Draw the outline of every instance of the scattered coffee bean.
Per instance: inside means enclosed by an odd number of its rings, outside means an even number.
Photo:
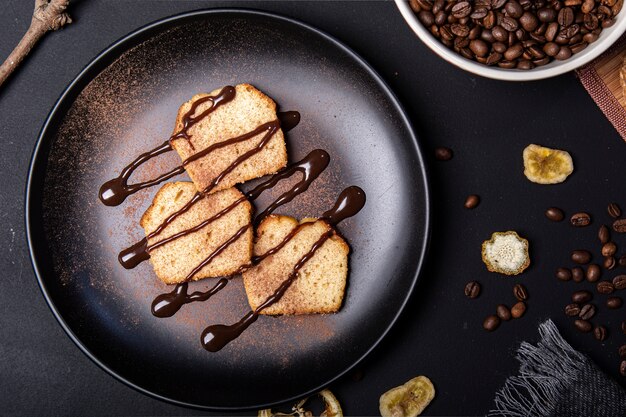
[[[618,353],[621,359],[622,357],[622,359],[626,358],[626,344],[622,345],[618,348]]]
[[[498,318],[504,321],[508,321],[512,318],[511,312],[507,306],[505,305],[501,304],[497,306],[496,310],[496,314]]]
[[[564,218],[564,214],[562,210],[556,207],[551,207],[546,210],[545,215],[548,219],[555,222],[559,222],[563,220]]]
[[[609,309],[618,309],[622,307],[623,303],[623,302],[622,298],[616,296],[612,296],[607,299],[606,304]]]
[[[500,319],[495,315],[490,315],[484,320],[483,324],[483,328],[488,331],[494,331],[500,324]]]
[[[568,281],[572,279],[572,271],[567,268],[558,268],[556,272],[556,276],[559,280],[564,281]]]
[[[581,291],[577,291],[572,294],[572,300],[574,303],[581,304],[589,302],[592,298],[592,294],[590,291],[584,290],[579,290]]]
[[[626,267],[626,255],[622,255],[622,257],[621,255],[618,261],[618,264],[622,267]]]
[[[619,275],[615,277],[614,277],[612,281],[613,285],[614,285],[615,289],[620,290],[626,289],[626,275]]]
[[[523,316],[526,310],[526,304],[522,301],[518,301],[511,309],[511,314],[513,318],[519,318]]]
[[[621,323],[621,327],[622,333],[626,335],[626,321],[622,321]]]
[[[476,281],[471,281],[466,284],[466,285],[464,289],[464,292],[467,297],[471,299],[477,298],[480,294],[481,290],[481,285]]]
[[[614,231],[618,232],[619,233],[626,233],[626,219],[619,219],[614,222],[612,226]]]
[[[621,215],[621,210],[619,206],[615,203],[610,203],[608,206],[607,210],[609,215],[613,218],[616,219],[620,217]]]
[[[596,309],[594,305],[590,304],[586,304],[581,307],[579,314],[579,317],[584,320],[589,320],[595,315],[596,311]]]
[[[581,213],[577,213],[571,216],[570,221],[573,226],[578,227],[583,227],[588,226],[591,222],[591,218],[589,214],[582,212]]]
[[[571,257],[572,261],[578,264],[588,264],[590,261],[592,256],[590,252],[585,250],[575,250],[574,252],[573,250]]]
[[[447,161],[451,159],[453,155],[453,153],[451,149],[446,147],[437,147],[435,150],[435,158],[440,161]]]
[[[597,283],[596,288],[598,292],[598,293],[603,294],[605,295],[610,294],[614,291],[614,285],[609,281],[604,280],[606,281],[601,281]]]
[[[606,340],[608,333],[606,327],[602,326],[598,326],[594,328],[594,335],[595,339],[599,341],[603,341]]]
[[[620,364],[619,371],[622,376],[626,376],[626,360],[622,360]]]
[[[604,257],[603,264],[604,268],[608,270],[612,270],[616,267],[617,263],[614,257],[612,256],[608,256],[610,257]]]
[[[586,333],[590,332],[592,330],[592,326],[590,322],[584,320],[578,319],[576,320],[575,320],[574,324],[577,330],[581,332]]]
[[[599,280],[601,276],[601,269],[599,265],[595,264],[591,264],[587,267],[586,276],[587,281],[591,282],[595,282]]]
[[[464,205],[464,207],[468,209],[472,209],[478,206],[480,202],[480,197],[477,195],[469,195],[466,199]]]
[[[579,305],[575,303],[571,303],[573,304],[568,304],[565,308],[565,314],[570,317],[578,316],[580,312],[581,309]]]
[[[598,233],[598,237],[601,243],[604,244],[610,241],[610,233],[608,228],[606,225],[602,225],[599,230]]]
[[[583,281],[585,277],[585,274],[582,268],[578,267],[575,267],[571,269],[572,279],[574,282],[579,283]]]
[[[601,252],[603,256],[607,257],[609,256],[613,256],[617,251],[617,247],[614,242],[606,242],[602,247]]]
[[[513,293],[515,297],[518,301],[526,301],[528,298],[528,293],[525,287],[521,284],[515,284],[513,288]]]

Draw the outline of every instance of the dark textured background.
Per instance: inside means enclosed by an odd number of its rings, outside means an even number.
[[[363,377],[358,382],[348,376],[331,387],[349,415],[376,415],[380,393],[420,373],[431,377],[438,393],[425,415],[478,415],[490,409],[494,393],[517,368],[513,349],[523,340],[536,340],[536,325],[551,316],[573,346],[590,355],[604,371],[626,384],[618,374],[617,348],[626,338],[617,330],[625,309],[610,312],[603,308],[604,298],[595,296],[601,311],[594,322],[608,325],[611,335],[604,344],[576,333],[562,311],[573,289],[591,285],[556,282],[554,268],[568,264],[569,251],[585,246],[599,256],[595,235],[599,223],[608,221],[606,203],[617,200],[626,209],[626,147],[572,74],[540,82],[514,84],[483,79],[464,72],[440,60],[415,38],[392,2],[253,2],[74,0],[70,11],[75,22],[64,30],[47,36],[0,92],[0,139],[4,150],[0,155],[0,214],[2,289],[0,293],[0,411],[13,415],[199,415],[204,413],[159,402],[125,387],[88,360],[63,333],[44,302],[34,277],[26,248],[23,210],[25,181],[32,150],[44,118],[64,88],[91,59],[112,42],[140,26],[174,13],[208,7],[237,6],[277,12],[312,24],[340,39],[371,63],[393,89],[405,107],[427,153],[440,143],[453,147],[456,156],[449,163],[430,163],[434,211],[434,235],[426,268],[404,316],[383,344],[360,366]],[[487,273],[479,257],[480,243],[494,231],[514,229],[531,241],[532,267],[518,279]],[[527,181],[522,174],[521,151],[530,142],[567,149],[572,153],[577,170],[566,183],[555,186],[538,186]],[[0,56],[6,57],[28,26],[34,1],[0,0]],[[525,318],[505,324],[493,334],[482,331],[481,322],[500,303],[513,304],[511,289],[514,282],[525,282],[532,297]],[[559,205],[569,213],[585,209],[594,215],[594,227],[579,229],[549,222],[542,216],[546,206]],[[463,295],[463,284],[473,278],[484,284],[480,299],[469,301]],[[482,195],[482,203],[475,211],[467,211],[461,205],[469,192]],[[617,243],[626,248],[626,237],[617,236]]]

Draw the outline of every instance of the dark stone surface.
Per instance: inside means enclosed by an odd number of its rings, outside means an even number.
[[[517,84],[487,80],[464,72],[439,59],[415,38],[392,2],[311,2],[97,1],[75,0],[70,11],[76,22],[60,32],[48,35],[0,92],[0,138],[4,151],[0,155],[0,231],[3,241],[0,262],[4,277],[0,300],[0,374],[3,386],[0,403],[4,415],[201,415],[200,411],[180,408],[148,398],[121,384],[88,360],[62,332],[43,300],[30,265],[24,234],[24,188],[31,152],[46,115],[67,84],[103,48],[139,26],[179,12],[207,7],[238,6],[277,12],[307,22],[339,38],[367,60],[382,75],[404,104],[426,152],[439,145],[451,146],[456,154],[450,162],[429,161],[433,193],[434,233],[428,262],[416,291],[401,320],[380,347],[361,366],[363,377],[358,382],[348,377],[331,386],[349,415],[377,415],[379,394],[421,373],[432,378],[438,394],[424,415],[479,415],[490,409],[494,393],[517,368],[513,350],[523,340],[536,340],[536,324],[550,316],[574,347],[586,353],[609,375],[619,379],[617,349],[625,340],[619,329],[622,310],[609,311],[602,306],[593,323],[607,325],[611,336],[603,343],[577,333],[563,311],[574,289],[592,288],[590,283],[562,283],[553,278],[557,266],[568,266],[571,249],[587,248],[600,260],[600,249],[595,236],[600,223],[610,221],[605,206],[613,200],[626,207],[624,184],[626,147],[572,73],[544,81]],[[509,278],[487,272],[480,259],[480,244],[494,231],[515,230],[530,240],[532,265],[521,277]],[[530,142],[570,150],[577,169],[566,183],[552,187],[529,183],[523,175],[521,151]],[[2,0],[0,4],[0,56],[7,56],[29,25],[33,2]],[[530,295],[525,317],[505,323],[494,333],[483,332],[481,324],[499,303],[514,304],[512,286],[523,281]],[[583,210],[593,215],[592,227],[574,229],[565,222],[553,224],[543,216],[549,206],[560,206],[568,215]],[[462,294],[465,282],[475,279],[483,285],[480,298],[471,301]],[[481,205],[471,212],[462,206],[467,194],[481,195]],[[617,246],[626,247],[626,237],[616,236]],[[610,278],[619,273],[617,269],[603,276]],[[598,306],[605,304],[597,294]]]

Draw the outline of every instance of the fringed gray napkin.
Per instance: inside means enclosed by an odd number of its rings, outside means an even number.
[[[546,416],[565,417],[611,417],[626,416],[626,392],[616,383],[599,370],[588,357],[573,349],[560,335],[555,325],[550,319],[539,326],[540,342],[535,346],[523,341],[518,350],[517,358],[521,364],[518,376],[509,377],[504,386],[495,396],[495,409],[489,412],[489,416],[524,417]]]

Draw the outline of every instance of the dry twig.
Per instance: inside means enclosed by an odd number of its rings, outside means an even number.
[[[0,87],[28,54],[40,38],[48,32],[56,30],[73,21],[65,11],[68,5],[70,0],[35,0],[35,7],[30,26],[28,30],[18,44],[0,67]]]

